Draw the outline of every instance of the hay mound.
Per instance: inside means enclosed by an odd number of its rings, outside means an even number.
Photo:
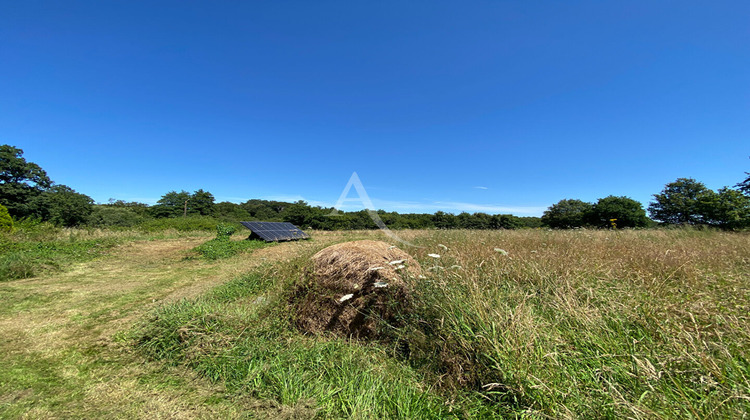
[[[312,257],[313,267],[305,275],[305,280],[297,295],[297,325],[301,330],[311,333],[333,332],[340,335],[362,338],[375,338],[380,335],[378,329],[379,321],[397,323],[397,315],[409,307],[411,294],[404,277],[408,276],[415,277],[421,275],[421,267],[412,257],[403,251],[382,241],[363,240],[338,244],[322,250]]]

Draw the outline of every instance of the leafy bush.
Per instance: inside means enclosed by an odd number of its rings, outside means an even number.
[[[187,231],[211,231],[217,228],[217,220],[211,217],[205,216],[189,216],[187,217],[163,218],[144,221],[139,227],[143,230],[150,232],[162,230],[173,229],[184,232]]]
[[[218,224],[216,227],[217,237],[198,246],[194,250],[206,259],[211,260],[226,258],[234,255],[241,251],[260,248],[268,245],[265,242],[256,240],[249,240],[235,241],[231,240],[231,235],[236,232],[236,226],[229,224]]]
[[[88,225],[98,227],[132,227],[144,222],[145,218],[139,215],[135,212],[127,208],[110,206],[97,206],[94,209],[88,220]]]
[[[229,239],[230,236],[236,232],[237,228],[233,225],[221,223],[217,225],[217,239],[224,238]]]
[[[9,213],[7,208],[0,203],[0,231],[9,232],[13,230],[13,221]]]

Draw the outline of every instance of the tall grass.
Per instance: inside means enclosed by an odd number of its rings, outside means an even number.
[[[204,231],[214,231],[219,223],[223,223],[219,220],[209,216],[190,216],[186,217],[162,218],[147,220],[136,227],[146,232],[157,232],[167,230],[175,230],[181,232]],[[240,223],[235,223],[236,227],[241,227]]]
[[[442,251],[442,257],[427,280],[415,280],[415,290],[422,304],[413,316],[412,328],[401,333],[410,346],[409,362],[440,374],[439,382],[445,387],[473,389],[507,414],[523,412],[556,417],[620,417],[719,418],[740,417],[750,411],[750,325],[748,321],[750,289],[750,241],[748,235],[689,231],[590,231],[568,232],[520,231],[503,233],[465,232],[443,233],[422,239],[423,253]],[[449,249],[437,246],[438,241]]]
[[[161,308],[141,324],[134,335],[140,348],[151,356],[190,366],[239,394],[267,399],[286,405],[309,404],[319,417],[414,418],[446,417],[631,418],[741,418],[750,412],[750,239],[749,235],[704,231],[525,231],[458,231],[404,232],[408,240],[423,247],[406,249],[421,262],[427,276],[411,279],[416,305],[404,315],[405,327],[393,331],[389,341],[370,343],[300,335],[290,323],[294,285],[307,264],[307,254],[284,264],[269,266],[227,284],[196,301],[185,301]]]
[[[77,228],[64,228],[32,219],[25,219],[16,222],[13,232],[0,232],[0,281],[5,281],[32,277],[48,272],[60,271],[74,263],[88,261],[106,255],[112,247],[130,240],[159,239],[185,236],[206,235],[202,232],[176,230],[168,226],[161,230],[145,231],[139,228],[123,229]],[[217,228],[214,223],[212,229]]]

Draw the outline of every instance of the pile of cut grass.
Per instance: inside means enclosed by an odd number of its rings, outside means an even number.
[[[386,340],[370,343],[304,335],[294,329],[290,301],[301,271],[308,267],[307,255],[287,263],[263,269],[229,283],[196,300],[184,301],[158,309],[133,333],[138,346],[150,356],[191,367],[238,393],[290,406],[307,405],[321,417],[415,418],[462,417],[591,417],[740,418],[750,411],[750,235],[733,233],[686,231],[527,231],[464,231],[420,232],[408,238],[424,248],[411,250],[426,272],[426,279],[412,278],[416,305]]]

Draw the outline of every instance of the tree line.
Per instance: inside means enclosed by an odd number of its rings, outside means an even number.
[[[172,220],[201,220],[203,226],[217,222],[233,222],[258,220],[290,222],[305,229],[337,230],[360,229],[377,229],[369,211],[340,212],[335,209],[309,205],[303,201],[293,202],[253,199],[241,203],[217,202],[211,193],[202,189],[194,191],[168,191],[154,205],[111,199],[108,203],[96,204],[92,198],[65,185],[54,183],[39,165],[25,160],[22,149],[3,144],[0,148],[0,204],[14,220],[29,218],[46,221],[62,226],[132,227]],[[693,179],[681,178],[665,187],[648,206],[649,218],[641,203],[628,197],[609,196],[590,203],[575,199],[564,199],[549,207],[542,217],[520,217],[508,214],[496,215],[463,212],[457,215],[440,211],[433,214],[377,211],[378,217],[391,229],[508,229],[545,227],[556,228],[641,228],[659,224],[716,226],[725,229],[740,229],[750,227],[750,176],[732,189],[727,187],[714,192]]]
[[[553,205],[544,212],[541,221],[544,226],[555,228],[575,228],[588,227],[597,228],[650,227],[658,224],[671,225],[709,226],[727,230],[736,230],[750,227],[750,172],[748,178],[736,185],[734,189],[727,187],[714,191],[692,178],[679,178],[675,181],[666,185],[660,193],[653,195],[654,199],[648,206],[649,219],[641,203],[628,197],[609,196],[592,203],[576,199],[564,199]]]

